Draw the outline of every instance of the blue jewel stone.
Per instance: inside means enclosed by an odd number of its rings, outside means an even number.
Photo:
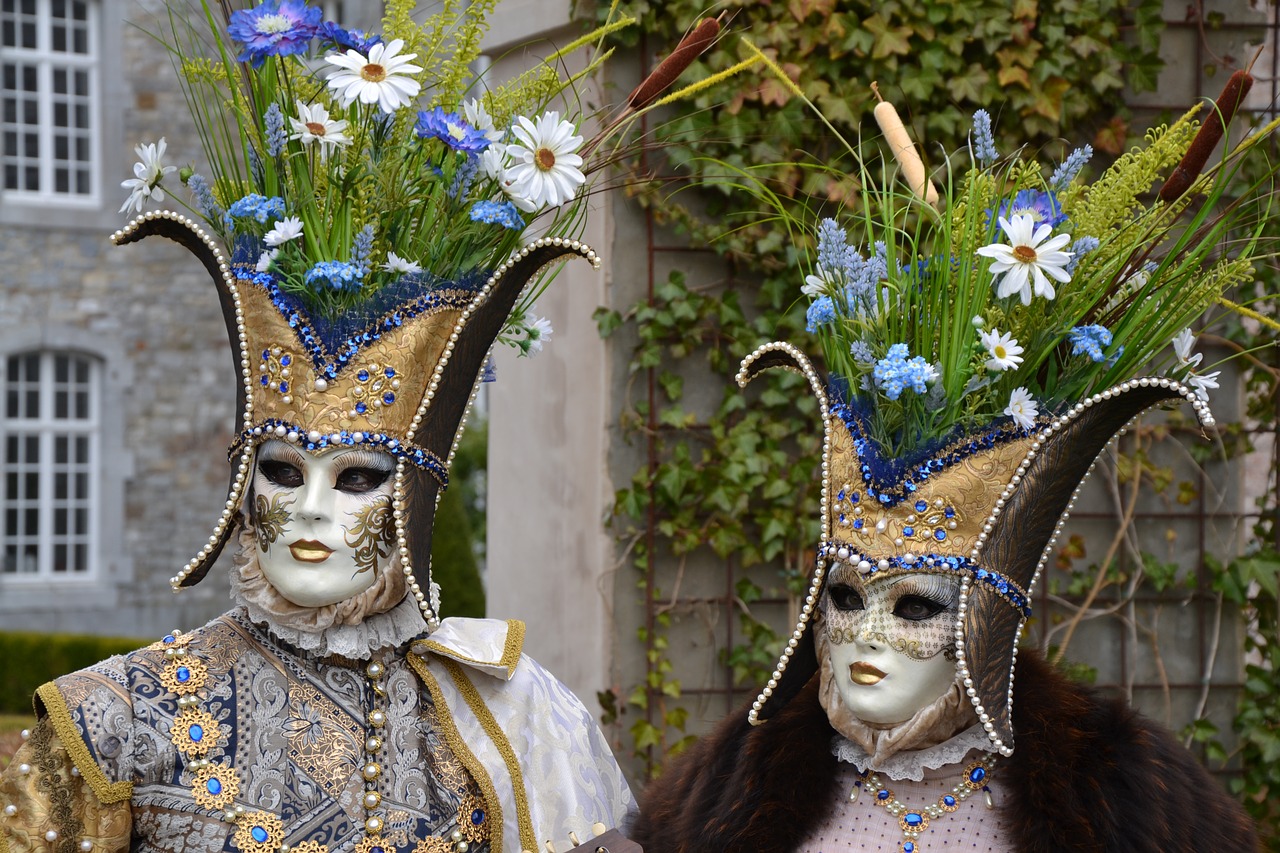
[[[864,523],[863,519],[859,518],[854,520],[853,525],[854,529],[859,530],[863,529]]]
[[[251,830],[251,835],[254,840],[260,844],[265,843],[268,839],[268,833],[266,829],[260,826],[254,826]]]
[[[915,508],[917,512],[924,512],[927,508],[927,503],[923,500],[917,500],[915,504]]]
[[[979,579],[984,579],[988,576],[988,572],[984,569],[979,569],[975,572],[975,576]]]
[[[176,638],[171,634],[163,636],[162,641],[166,644],[171,644],[176,642]]]
[[[389,405],[395,402],[395,396],[393,392],[388,392],[383,395],[383,400],[384,404]]]
[[[370,375],[367,370],[362,369],[356,374],[356,378],[361,382],[365,382],[369,380]]]
[[[289,366],[291,363],[291,356],[287,355],[283,355],[280,360],[281,366]]]
[[[376,846],[371,849],[371,853],[385,853],[384,849],[380,846]]]
[[[184,683],[190,680],[191,674],[190,668],[185,667],[179,667],[176,671],[176,677],[178,681]]]
[[[881,790],[877,792],[877,798],[881,800],[887,800],[891,793],[887,790]]]
[[[392,378],[396,375],[396,371],[391,367],[387,367],[384,372],[385,376],[388,378]]]
[[[282,381],[279,385],[279,391],[283,394],[289,393],[288,392],[289,387],[287,382]]]
[[[905,815],[903,819],[907,826],[911,828],[918,828],[923,824],[924,820],[923,816],[920,813],[910,812]]]
[[[189,729],[189,736],[192,741],[197,743],[202,741],[204,734],[202,726],[198,724],[192,724]]]
[[[918,488],[914,482],[908,481],[905,485],[906,490],[910,493],[914,493]]]
[[[914,534],[914,528],[909,526],[905,526],[902,531],[904,537],[912,537]]]
[[[845,490],[841,489],[837,495],[837,501],[844,501],[846,498],[846,494]]]
[[[937,528],[934,532],[934,538],[938,541],[944,541],[947,537],[946,531],[941,528]]]
[[[997,585],[997,589],[1002,593],[1007,593],[1009,588],[1007,583],[1001,580]]]
[[[957,806],[957,801],[953,796],[949,795],[945,795],[943,798],[943,804],[949,808]]]
[[[223,787],[220,781],[215,778],[210,778],[206,784],[206,789],[208,793],[215,796],[221,793]]]
[[[485,812],[481,809],[476,809],[471,812],[470,818],[473,825],[479,826],[485,821]]]
[[[263,375],[260,380],[260,384],[264,387],[269,386],[269,380],[267,376]]]
[[[973,783],[980,783],[986,778],[986,770],[982,767],[975,767],[969,774],[969,780]]]
[[[851,500],[854,504],[860,502],[860,496],[858,492],[853,492],[851,496]]]
[[[265,349],[264,349],[262,353],[262,360],[266,361],[269,357],[269,350]]]
[[[903,842],[903,853],[915,853],[916,849],[915,844],[909,841]]]
[[[367,405],[363,402],[358,402],[355,407],[356,412],[359,414],[364,414],[367,410]]]
[[[843,524],[846,520],[846,516],[843,512],[839,516],[839,522]]]
[[[949,506],[944,509],[944,514],[946,518],[955,518],[955,509]]]

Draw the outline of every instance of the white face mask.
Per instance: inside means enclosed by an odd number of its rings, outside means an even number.
[[[914,572],[866,580],[854,567],[840,563],[830,573],[821,604],[835,681],[843,704],[858,718],[871,724],[892,725],[909,720],[921,709],[934,702],[950,688],[956,677],[953,635],[961,581],[953,574]]]
[[[320,607],[341,602],[370,588],[390,554],[394,537],[391,497],[395,459],[377,450],[337,448],[314,455],[274,438],[259,446],[254,465],[252,516],[260,566],[266,578],[284,598],[302,607]]]

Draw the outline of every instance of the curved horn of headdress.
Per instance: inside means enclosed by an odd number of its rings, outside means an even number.
[[[987,521],[992,528],[980,550],[979,565],[1000,572],[1029,593],[1045,561],[1079,487],[1102,450],[1136,415],[1163,402],[1181,397],[1190,400],[1202,424],[1213,425],[1207,406],[1189,389],[1169,379],[1142,379],[1130,381],[1092,397],[1053,421],[1033,444],[1005,492],[1003,507],[997,506]],[[1011,752],[1014,734],[1011,719],[1011,685],[1021,614],[1002,599],[998,590],[986,584],[975,584],[969,589],[964,626],[965,647],[960,652],[961,677],[971,679],[977,695],[973,699],[979,717],[1002,752]]]
[[[816,565],[801,615],[800,625],[795,628],[770,679],[755,701],[747,716],[750,724],[757,725],[765,721],[794,697],[819,669],[812,632],[807,630],[810,618],[817,605],[825,575],[826,562],[820,559]],[[743,387],[766,370],[781,369],[798,373],[808,380],[810,388],[818,402],[824,430],[822,495],[821,499],[822,541],[828,541],[830,534],[827,507],[829,496],[828,468],[831,445],[831,428],[828,398],[816,369],[800,350],[787,342],[771,342],[761,346],[744,358],[736,377],[739,386]]]
[[[215,240],[190,218],[165,211],[139,216],[111,236],[114,244],[121,245],[137,242],[148,236],[157,235],[173,240],[188,249],[203,265],[212,278],[217,290],[229,339],[232,345],[236,373],[242,369],[243,345],[237,323],[238,294],[229,272],[229,266]],[[175,580],[179,587],[193,586],[204,577],[234,533],[237,525],[232,523],[240,514],[227,508],[208,542]],[[243,488],[245,477],[237,466],[233,466],[228,492],[235,496]],[[244,382],[237,382],[236,412],[245,412],[247,393]]]
[[[559,238],[541,238],[522,249],[496,271],[460,318],[444,356],[435,368],[428,400],[424,401],[422,423],[416,435],[420,444],[450,463],[484,365],[494,343],[524,290],[547,266],[572,256],[585,258],[598,268],[601,261],[592,249],[579,241]],[[441,489],[435,478],[419,468],[405,472],[406,515],[416,521],[404,529],[410,560],[419,584],[425,588],[428,584],[433,526],[434,510]]]

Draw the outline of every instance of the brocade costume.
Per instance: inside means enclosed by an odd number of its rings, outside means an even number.
[[[423,853],[452,849],[449,836],[459,830],[475,852],[533,850],[572,831],[590,838],[592,823],[619,824],[631,804],[630,793],[598,728],[585,708],[563,685],[522,653],[522,623],[448,618],[434,632],[374,656],[385,668],[384,726],[370,728],[366,719],[377,704],[366,676],[367,662],[311,655],[275,639],[240,607],[199,629],[58,679],[37,691],[39,722],[0,781],[0,851],[250,851],[264,853],[286,843],[295,851],[341,851]],[[385,825],[376,844],[363,828],[365,741],[373,731],[384,741],[378,786]],[[181,667],[187,679],[203,681],[199,702],[183,710],[172,687]],[[256,813],[229,824],[223,812],[237,805]],[[187,649],[180,658],[165,654],[174,645]],[[206,748],[192,751],[194,735]],[[417,608],[409,598],[399,608]]]

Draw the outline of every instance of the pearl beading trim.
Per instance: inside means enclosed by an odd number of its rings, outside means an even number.
[[[776,351],[786,353],[794,362],[794,366],[778,365],[778,367],[799,373],[807,379],[818,404],[824,430],[820,505],[821,535],[823,542],[831,539],[829,516],[825,509],[828,505],[831,484],[830,473],[831,432],[829,427],[830,405],[820,377],[806,356],[795,346],[786,342],[775,341],[763,344],[743,359],[735,378],[739,387],[745,387],[752,377],[748,372],[751,365],[768,353]],[[815,564],[814,575],[801,610],[800,618],[768,682],[754,702],[748,714],[748,723],[753,726],[761,724],[759,714],[767,700],[771,697],[806,631],[820,594],[828,565],[827,561],[820,556]]]
[[[987,518],[970,554],[970,560],[976,563],[996,520],[1044,444],[1092,406],[1140,387],[1159,387],[1174,391],[1190,403],[1202,427],[1212,427],[1215,422],[1207,403],[1201,400],[1192,388],[1166,377],[1144,377],[1126,381],[1089,397],[1051,420],[1042,428]],[[1014,747],[1006,744],[996,731],[993,719],[986,711],[974,685],[966,656],[964,626],[972,584],[971,578],[966,575],[962,580],[957,616],[954,629],[958,675],[989,739],[1002,755],[1011,756]],[[1088,476],[1087,472],[1076,487],[1042,552],[1028,588],[1028,595],[1032,592]],[[1021,636],[1026,621],[1024,617],[1018,625],[1011,657],[1006,701],[1010,714],[1013,706],[1013,689],[1018,649],[1016,638]],[[1123,434],[1138,416],[1134,417],[1106,445],[1111,445]],[[1098,456],[1107,449],[1105,445]]]

